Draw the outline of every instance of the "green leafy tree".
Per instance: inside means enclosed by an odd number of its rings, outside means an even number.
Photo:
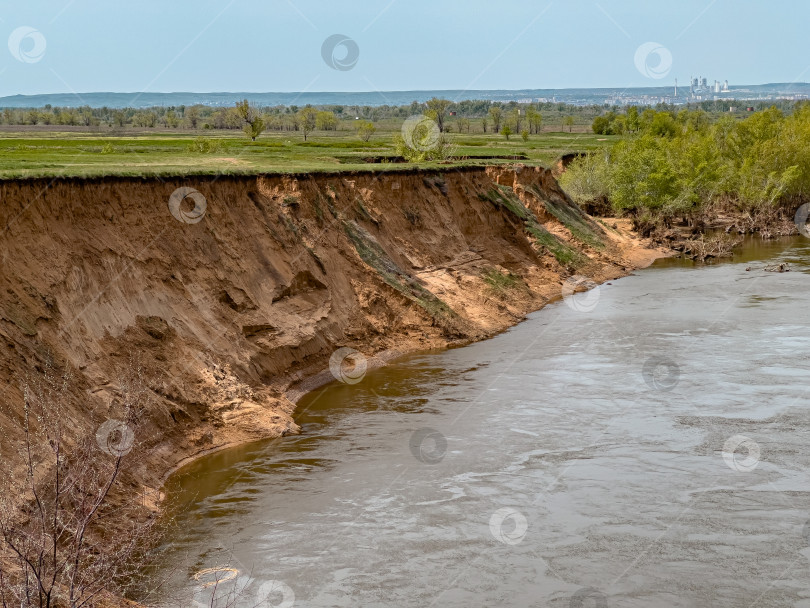
[[[523,115],[520,109],[516,109],[511,112],[510,120],[513,130],[513,132],[518,133],[523,130]]]
[[[539,134],[541,132],[542,122],[542,114],[537,110],[533,107],[529,107],[526,115],[529,126],[530,131],[535,134]]]
[[[507,124],[502,127],[501,132],[501,133],[506,139],[508,142],[510,137],[513,133],[511,126]]]
[[[376,131],[376,127],[373,122],[367,121],[361,121],[357,127],[357,131],[358,135],[363,142],[368,142]]]
[[[623,141],[617,147],[615,158],[616,165],[612,172],[610,198],[615,208],[621,210],[630,210],[640,208],[655,210],[665,207],[677,197],[677,176],[664,150],[655,138],[647,135],[633,142]]]
[[[407,139],[398,133],[394,137],[394,143],[397,154],[410,162],[418,162],[448,159],[452,154],[453,147],[445,134],[431,127],[429,121],[422,121],[413,125]]]
[[[309,133],[310,133],[317,127],[317,110],[309,105],[308,107],[302,108],[298,113],[298,125],[304,136],[304,141],[307,141]]]
[[[330,130],[337,130],[338,122],[336,115],[331,111],[318,111],[316,117],[316,129],[326,131]]]
[[[451,100],[442,99],[435,97],[426,102],[428,111],[432,113],[431,118],[437,122],[440,132],[444,133],[445,121],[445,116],[449,108],[452,104]]]
[[[186,108],[184,116],[186,121],[188,125],[191,129],[197,129],[199,124],[200,116],[200,106],[191,106]]]
[[[639,128],[639,117],[638,108],[635,106],[630,106],[627,110],[626,114],[627,128],[628,132],[633,133],[638,132]]]
[[[572,128],[575,122],[575,120],[573,116],[567,115],[564,119],[563,124],[569,128],[569,133],[572,132]]]
[[[605,135],[609,133],[610,125],[610,120],[608,116],[598,116],[593,119],[592,125],[592,129],[595,134],[600,135]]]
[[[174,110],[169,109],[166,113],[164,121],[167,127],[172,128],[177,128],[179,125],[179,120]]]
[[[265,129],[265,125],[263,120],[260,116],[253,118],[250,122],[246,122],[243,128],[244,133],[252,140],[250,141],[255,141],[258,137]]]
[[[560,177],[560,183],[563,188],[571,197],[574,201],[581,205],[597,202],[606,201],[609,197],[610,180],[611,176],[609,160],[609,153],[594,153],[581,156],[573,161],[566,169]]]
[[[235,108],[236,111],[242,121],[244,133],[253,141],[265,130],[265,123],[258,109],[252,105],[246,99],[236,103]]]

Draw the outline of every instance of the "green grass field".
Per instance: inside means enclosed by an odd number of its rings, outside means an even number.
[[[155,129],[102,134],[85,131],[17,127],[0,133],[0,179],[35,177],[147,176],[154,175],[291,173],[366,170],[393,170],[417,167],[462,166],[516,162],[492,157],[519,156],[528,164],[550,166],[565,153],[591,151],[610,144],[616,137],[597,136],[592,133],[550,131],[531,136],[526,143],[517,135],[507,141],[502,135],[475,133],[450,133],[454,157],[468,157],[450,161],[414,164],[381,162],[396,155],[393,140],[394,130],[378,131],[369,142],[362,142],[354,131],[314,132],[305,143],[302,134],[295,132],[267,132],[253,143],[239,131],[163,131]],[[194,144],[201,137],[205,138],[203,148],[214,148],[201,152]]]

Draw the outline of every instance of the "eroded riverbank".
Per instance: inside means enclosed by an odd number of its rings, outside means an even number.
[[[577,598],[613,606],[807,606],[809,452],[803,439],[810,427],[804,388],[810,351],[802,310],[810,292],[807,241],[795,240],[757,243],[731,262],[697,267],[682,260],[666,260],[571,303],[553,303],[504,335],[460,349],[414,356],[369,374],[357,385],[333,384],[302,399],[296,418],[304,434],[238,448],[198,460],[170,481],[171,497],[190,504],[181,515],[167,555],[181,566],[174,581],[188,598],[205,599],[193,575],[204,568],[232,566],[247,595],[266,592],[270,605],[349,606],[576,605]],[[790,262],[792,273],[766,273],[763,266],[774,261]]]
[[[363,352],[369,365],[406,352],[465,344],[497,334],[565,293],[626,274],[667,253],[634,235],[629,220],[595,221],[573,204],[547,169],[517,165],[507,167],[451,168],[442,171],[342,172],[316,175],[194,176],[159,179],[110,178],[0,181],[0,225],[5,226],[0,246],[0,383],[3,389],[0,433],[14,440],[0,443],[0,457],[9,486],[26,478],[24,418],[27,387],[47,384],[40,403],[45,412],[59,411],[39,431],[60,433],[66,445],[88,447],[88,457],[59,464],[53,441],[34,442],[53,460],[38,465],[40,484],[56,483],[61,468],[86,464],[105,470],[122,463],[109,496],[109,505],[89,527],[87,559],[104,561],[118,539],[127,538],[133,526],[146,525],[160,514],[164,474],[192,459],[246,441],[296,434],[295,401],[307,392],[344,373],[347,349]],[[96,583],[112,594],[125,594],[130,578],[105,574]],[[35,500],[29,488],[8,491],[8,511],[19,515],[25,502]],[[21,514],[12,527],[39,533]],[[119,558],[123,568],[138,568],[135,553]],[[95,494],[95,488],[74,486],[79,497]],[[53,564],[64,563],[58,545]],[[70,586],[57,575],[54,588]],[[143,549],[152,542],[136,534]]]
[[[79,433],[91,437],[106,420],[127,417],[139,463],[125,483],[138,487],[138,495],[158,496],[164,474],[191,458],[236,443],[297,432],[292,416],[295,400],[330,377],[330,357],[341,348],[355,348],[371,357],[470,342],[504,330],[560,294],[565,282],[580,275],[597,282],[620,276],[664,254],[635,237],[626,221],[611,227],[595,222],[572,204],[548,170],[518,166],[511,167],[288,176],[192,177],[161,180],[123,179],[24,180],[0,182],[0,224],[6,227],[0,250],[4,263],[0,281],[0,374],[7,410],[0,418],[0,431],[18,435],[24,382],[38,380],[47,368],[72,375],[63,395],[65,413]],[[133,375],[149,401],[135,416],[121,407]],[[0,456],[15,464],[10,446],[0,445]]]

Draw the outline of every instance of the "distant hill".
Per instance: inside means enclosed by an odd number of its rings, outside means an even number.
[[[546,101],[582,105],[616,103],[654,104],[659,102],[686,103],[689,87],[679,87],[679,98],[674,98],[674,86],[667,87],[498,90],[438,90],[424,91],[257,93],[233,92],[205,93],[178,92],[174,93],[125,93],[97,92],[74,94],[19,95],[0,97],[0,108],[42,107],[46,105],[69,107],[83,106],[120,108],[125,107],[179,106],[184,105],[229,106],[243,98],[262,106],[291,105],[336,105],[353,106],[407,105],[414,101],[423,102],[435,96],[442,97],[456,101],[467,100],[511,101],[528,102]],[[732,86],[728,93],[704,92],[702,99],[751,99],[810,98],[810,83],[778,83],[759,85]]]

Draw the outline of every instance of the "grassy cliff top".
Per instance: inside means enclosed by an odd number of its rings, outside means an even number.
[[[379,169],[383,170],[441,166],[435,162],[411,164],[389,162],[397,156],[393,140],[395,132],[377,132],[369,142],[363,142],[353,131],[315,132],[304,142],[301,132],[288,131],[264,133],[254,143],[237,131],[187,131],[146,129],[118,131],[39,126],[30,128],[8,127],[0,133],[0,179],[43,177],[153,176],[215,174],[233,175],[246,174],[350,171]],[[593,150],[609,144],[615,137],[575,132],[548,131],[532,136],[526,142],[519,136],[512,136],[508,142],[503,135],[476,133],[449,133],[455,159],[450,166],[463,166],[512,162],[516,159],[528,164],[550,165],[566,153]]]

